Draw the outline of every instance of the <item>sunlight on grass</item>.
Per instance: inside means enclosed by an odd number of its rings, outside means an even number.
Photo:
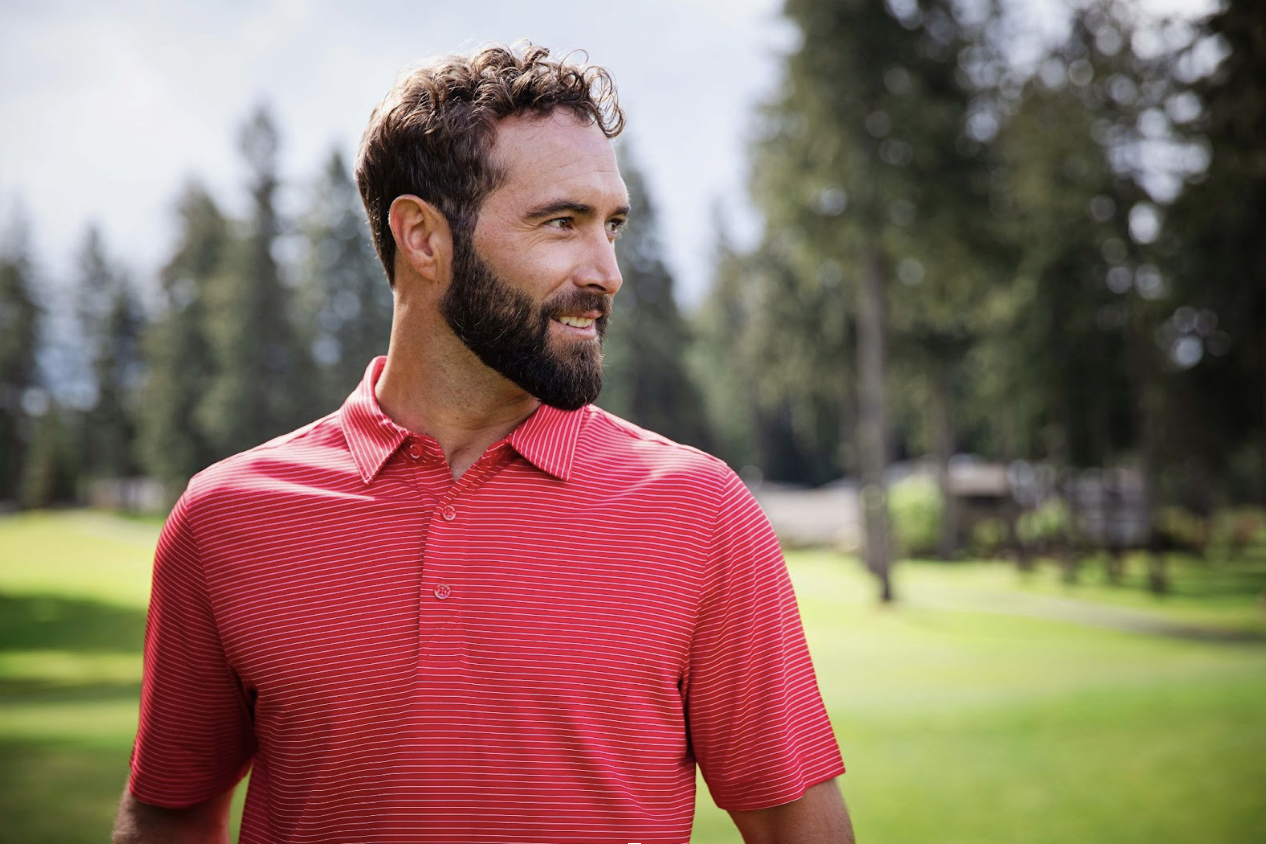
[[[74,598],[89,598],[129,607],[145,608],[148,603],[153,553],[157,543],[159,528],[153,524],[122,519],[95,512],[73,511],[64,513],[36,513],[0,519],[0,592],[12,595],[51,594]]]
[[[0,739],[98,748],[113,748],[121,750],[126,760],[138,722],[139,703],[134,692],[126,697],[92,698],[81,700],[5,704],[0,722]]]
[[[0,651],[0,678],[21,681],[34,681],[55,684],[140,683],[142,660],[139,654],[124,654],[116,653],[90,654],[65,651],[24,651],[12,652]]]

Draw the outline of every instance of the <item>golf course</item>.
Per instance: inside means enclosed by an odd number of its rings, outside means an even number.
[[[1266,839],[1266,549],[1258,545],[1229,558],[1171,557],[1172,591],[1163,597],[1145,592],[1142,561],[1129,560],[1122,585],[1106,586],[1100,565],[1088,560],[1076,585],[1064,584],[1053,563],[1023,575],[1006,562],[900,562],[896,568],[897,604],[877,606],[872,582],[855,559],[825,552],[790,551],[789,562],[823,693],[849,770],[841,782],[862,844],[1252,844]],[[0,517],[0,842],[54,844],[105,842],[126,774],[137,712],[149,570],[160,522],[74,509]],[[714,807],[701,784],[694,843],[738,841],[730,819]]]

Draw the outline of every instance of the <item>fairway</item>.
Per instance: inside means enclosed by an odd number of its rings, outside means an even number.
[[[1162,599],[1094,584],[1065,589],[1046,571],[1022,582],[1006,564],[901,563],[897,571],[898,607],[879,608],[872,601],[873,587],[854,560],[822,553],[796,552],[789,558],[821,684],[849,770],[842,783],[863,844],[1090,844],[1266,842],[1266,616],[1260,599],[1266,567],[1260,556],[1234,565],[1175,565],[1175,595]],[[71,512],[0,518],[0,818],[0,842],[99,842],[105,840],[127,765],[136,716],[145,605],[156,526],[93,513]],[[701,791],[695,843],[738,841],[732,826]]]

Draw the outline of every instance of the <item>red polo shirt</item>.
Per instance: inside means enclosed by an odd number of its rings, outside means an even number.
[[[631,425],[591,405],[571,413],[542,407],[455,481],[436,441],[398,427],[379,410],[372,388],[385,360],[379,357],[340,411],[288,435],[222,462],[197,475],[172,513],[159,540],[147,637],[140,728],[133,756],[131,791],[143,803],[184,807],[220,794],[252,770],[240,841],[263,842],[549,842],[687,842],[693,813],[696,761],[720,807],[746,811],[785,803],[843,770],[806,649],[792,589],[775,537],[749,492],[721,461]]]

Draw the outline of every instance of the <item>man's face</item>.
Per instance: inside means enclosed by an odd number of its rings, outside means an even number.
[[[596,399],[602,385],[602,342],[613,296],[622,282],[614,254],[614,239],[628,212],[628,197],[610,143],[597,126],[581,122],[563,111],[548,118],[510,118],[500,123],[492,153],[504,174],[503,183],[483,203],[472,238],[455,232],[453,278],[441,301],[441,311],[453,331],[484,363],[544,403],[561,409],[575,409]]]
[[[582,290],[565,291],[541,303],[496,275],[465,238],[455,243],[453,279],[440,304],[441,312],[456,335],[489,367],[548,405],[570,411],[596,400],[602,385],[602,358],[601,343],[610,311],[610,296]],[[599,314],[593,325],[598,341],[551,342],[550,323],[571,314]]]

